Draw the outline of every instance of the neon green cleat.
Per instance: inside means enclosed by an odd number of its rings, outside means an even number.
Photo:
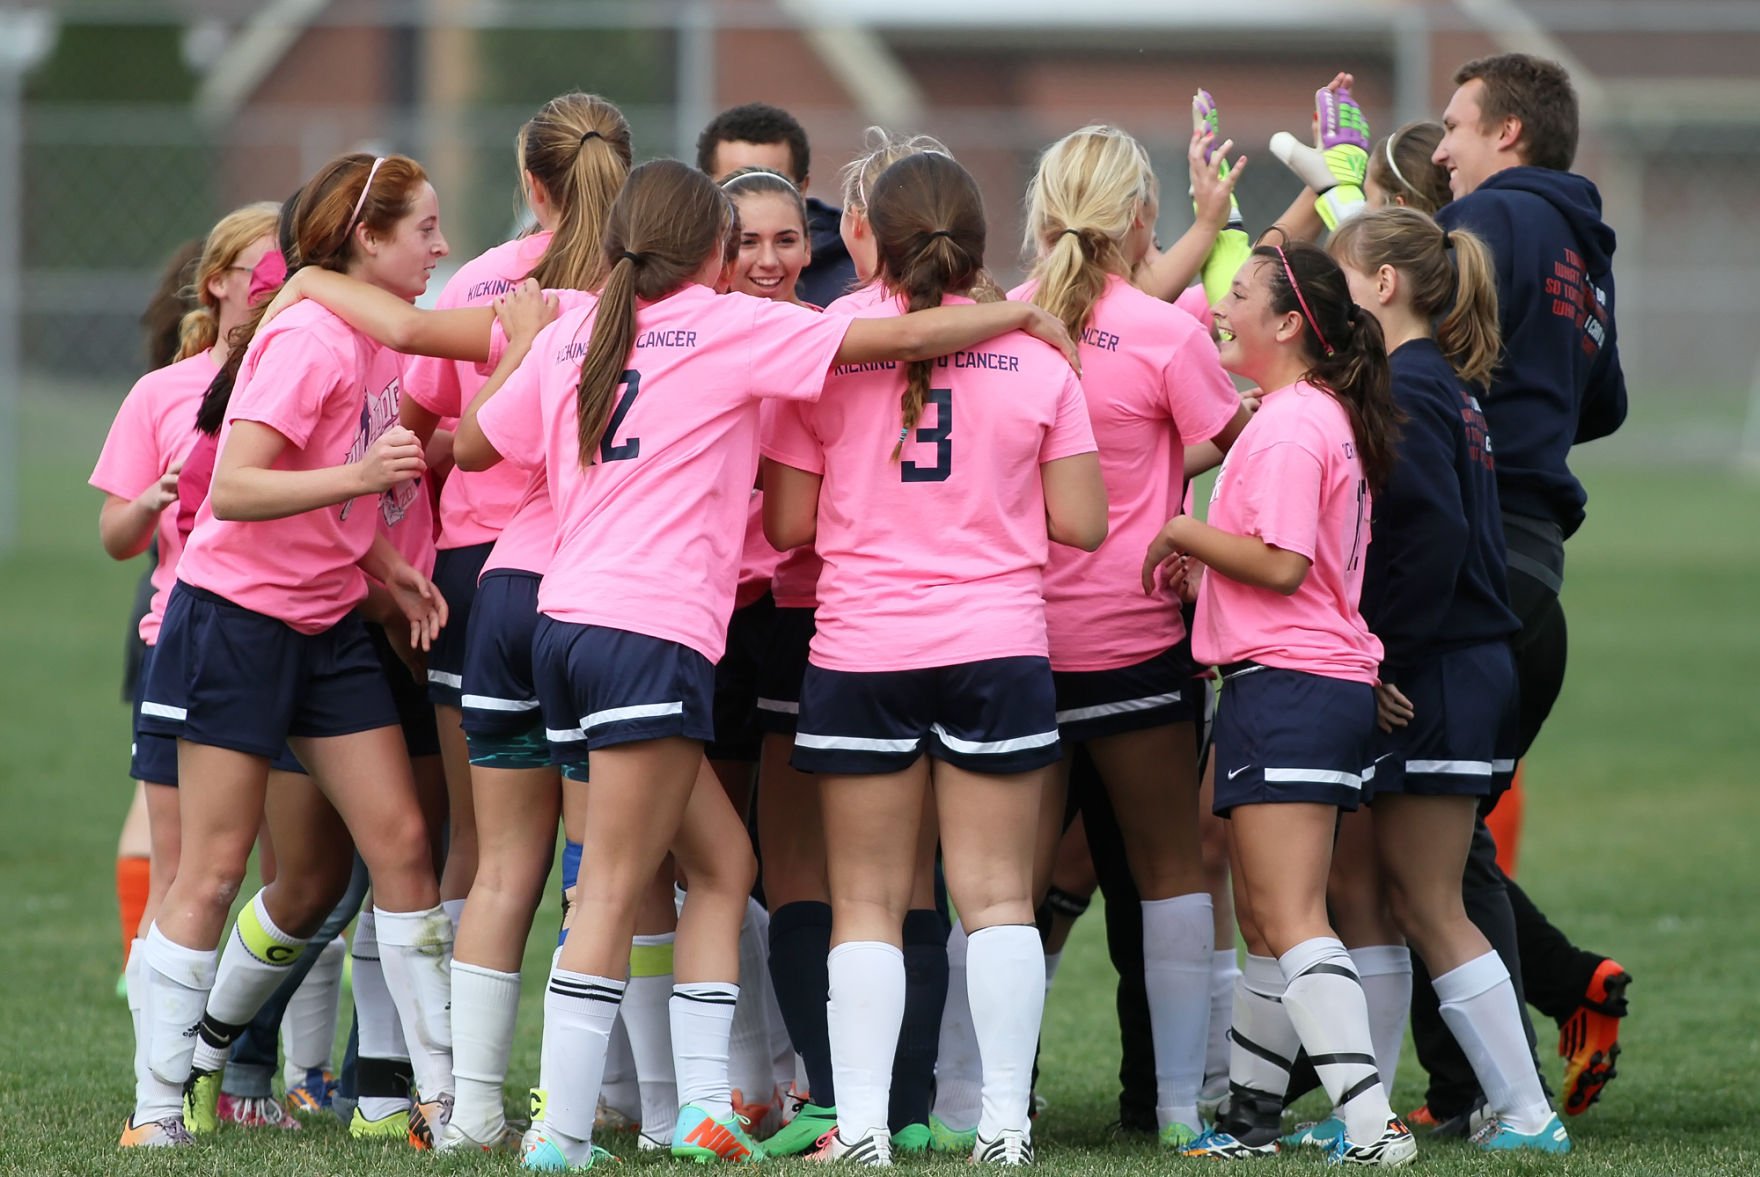
[[[384,1139],[407,1143],[409,1135],[409,1113],[407,1109],[403,1109],[377,1120],[368,1120],[357,1106],[349,1126],[349,1135],[356,1139]]]
[[[796,1112],[793,1118],[764,1143],[767,1155],[782,1157],[802,1155],[813,1149],[820,1138],[837,1127],[837,1115],[835,1107],[822,1107],[806,1102]]]
[[[1161,1127],[1157,1135],[1160,1148],[1180,1152],[1190,1147],[1200,1134],[1190,1126],[1175,1121]]]
[[[207,1135],[217,1132],[220,1124],[217,1108],[221,1091],[222,1073],[217,1071],[193,1071],[184,1086],[183,1101],[183,1117],[186,1128],[193,1135]]]
[[[909,1124],[898,1131],[891,1134],[891,1145],[894,1152],[902,1154],[927,1155],[931,1150],[932,1136],[930,1128],[925,1124]]]
[[[966,1131],[953,1129],[932,1114],[929,1123],[931,1152],[939,1153],[956,1154],[969,1157],[977,1144],[977,1128]]]

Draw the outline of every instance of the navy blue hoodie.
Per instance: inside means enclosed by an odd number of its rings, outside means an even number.
[[[856,283],[855,267],[842,240],[840,230],[841,210],[809,196],[807,204],[811,260],[798,279],[797,294],[804,301],[823,308],[850,291]]]
[[[1443,207],[1435,217],[1445,228],[1466,228],[1484,239],[1494,257],[1505,353],[1482,404],[1497,446],[1498,482],[1504,511],[1557,523],[1566,538],[1583,523],[1586,494],[1566,464],[1570,446],[1614,433],[1626,417],[1627,393],[1618,355],[1611,262],[1616,235],[1601,219],[1601,199],[1594,183],[1575,173],[1525,166],[1496,172],[1470,194]]]
[[[1394,399],[1407,418],[1387,486],[1374,498],[1371,541],[1366,552],[1361,607],[1364,620],[1385,645],[1382,679],[1398,684],[1405,671],[1437,653],[1512,637],[1521,625],[1508,604],[1504,540],[1492,446],[1477,399],[1461,381],[1433,340],[1407,341],[1390,355]]]

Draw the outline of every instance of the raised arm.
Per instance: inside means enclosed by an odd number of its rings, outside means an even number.
[[[1188,148],[1188,172],[1191,180],[1195,222],[1166,252],[1152,249],[1132,274],[1133,285],[1165,301],[1173,301],[1199,277],[1222,232],[1239,227],[1239,212],[1233,193],[1240,173],[1247,163],[1243,155],[1231,167],[1227,159],[1233,140],[1216,145],[1214,132],[1203,126],[1195,130]]]

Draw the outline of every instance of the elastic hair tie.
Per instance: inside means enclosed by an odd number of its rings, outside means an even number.
[[[1081,234],[1080,230],[1073,228],[1067,228],[1058,235],[1059,237],[1071,235],[1074,235],[1080,238]]]
[[[361,193],[354,207],[344,232],[343,237],[345,243],[351,233],[364,208],[371,184],[377,172],[385,161],[387,157],[376,157],[369,171]]]
[[[1403,187],[1415,195],[1419,195],[1416,189],[1403,175],[1395,162],[1394,151],[1395,141],[1399,136],[1400,132],[1396,131],[1386,139],[1384,153],[1386,161],[1393,174]]]
[[[1325,338],[1311,310],[1302,293],[1286,254],[1281,246],[1272,246],[1282,263],[1287,278],[1304,317],[1314,332],[1323,349],[1325,356],[1331,359],[1335,354],[1335,350]]]
[[[644,259],[644,255],[638,252],[626,250],[621,253],[621,260],[626,260],[635,265],[641,265]]]
[[[595,130],[589,130],[580,137],[578,146],[584,147],[585,143],[590,139],[603,139],[604,137],[601,133]]]
[[[954,235],[950,230],[944,229],[938,229],[927,234],[927,238],[944,237],[952,240]]]

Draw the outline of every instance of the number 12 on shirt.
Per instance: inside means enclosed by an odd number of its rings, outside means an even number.
[[[915,441],[922,444],[934,443],[936,447],[936,461],[931,467],[913,461],[900,462],[901,483],[944,482],[950,477],[952,458],[952,390],[947,388],[932,388],[926,392],[925,406],[933,405],[936,409],[936,424],[931,427],[918,427],[915,432]]]

